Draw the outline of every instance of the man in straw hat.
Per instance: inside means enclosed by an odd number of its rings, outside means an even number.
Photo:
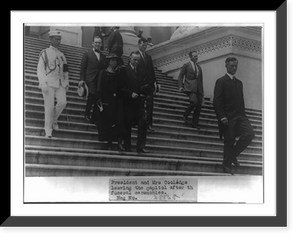
[[[66,106],[67,102],[66,93],[68,89],[69,85],[68,72],[68,67],[66,59],[64,55],[58,48],[60,46],[62,35],[60,31],[50,31],[49,34],[50,43],[50,47],[45,49],[41,51],[38,62],[37,71],[38,78],[39,82],[39,86],[42,91],[43,96],[44,100],[45,118],[45,136],[51,139],[53,130],[58,130],[59,128],[57,122],[57,120],[62,112]],[[53,104],[56,97],[57,103],[56,105]]]

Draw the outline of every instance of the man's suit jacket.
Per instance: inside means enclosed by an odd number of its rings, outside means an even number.
[[[152,57],[146,53],[145,54],[145,58],[143,58],[139,51],[140,57],[140,61],[137,67],[138,71],[141,75],[142,84],[149,84],[150,87],[154,89],[153,90],[155,89],[154,83],[157,82],[155,75],[152,59]]]
[[[141,115],[141,110],[143,113],[141,98],[132,98],[132,94],[133,92],[139,94],[140,94],[140,90],[142,82],[141,82],[139,70],[137,68],[137,73],[133,70],[129,63],[125,68],[125,72],[123,82],[123,88],[122,90],[124,98],[125,111],[125,115],[126,119],[131,119],[129,122],[132,120],[136,122],[138,121],[138,116]]]
[[[124,94],[127,99],[131,99],[131,96],[133,92],[139,94],[141,82],[139,79],[138,73],[135,72],[130,65],[129,63],[125,68],[126,76],[124,79],[124,87],[126,88],[126,92],[125,90]]]
[[[107,47],[109,51],[109,53],[115,53],[116,55],[121,57],[123,53],[123,40],[122,36],[119,31],[115,31],[111,33],[107,43]]]
[[[104,62],[105,57],[100,51],[100,61],[98,61],[98,59],[96,55],[93,50],[92,50],[85,53],[84,54],[82,58],[80,72],[80,79],[81,81],[85,81],[88,86],[89,90],[89,92],[95,94],[95,93],[99,72],[107,67],[105,61]]]
[[[183,88],[185,93],[186,91],[187,93],[192,92],[197,92],[197,89],[202,95],[204,94],[203,85],[203,76],[201,67],[196,63],[196,64],[198,68],[198,76],[197,78],[196,73],[190,61],[182,66],[180,73],[178,77],[178,86],[179,88]]]
[[[245,116],[245,106],[243,92],[243,85],[241,81],[237,79],[233,80],[226,74],[217,80],[215,85],[214,92],[214,96],[213,103],[214,107],[219,123],[220,137],[222,137],[223,129],[223,125],[221,122],[222,118],[226,117],[229,121],[239,115]]]

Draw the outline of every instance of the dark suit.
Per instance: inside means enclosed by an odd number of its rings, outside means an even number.
[[[227,74],[219,79],[215,83],[213,104],[218,120],[220,133],[220,137],[224,136],[224,163],[227,167],[231,167],[232,162],[236,160],[236,158],[251,142],[254,136],[254,132],[252,127],[245,113],[245,106],[243,92],[243,85],[241,81],[235,78],[235,80],[231,79]],[[224,125],[221,121],[221,119],[226,117],[228,120],[228,125]],[[237,136],[240,139],[236,140]]]
[[[92,119],[95,119],[96,106],[95,102],[96,100],[95,95],[97,84],[97,83],[99,72],[107,67],[104,61],[105,57],[100,51],[100,62],[98,59],[94,51],[92,50],[85,53],[84,54],[82,58],[80,72],[80,80],[85,81],[88,87],[89,91],[89,92],[85,113],[85,115],[89,117],[91,108],[94,103],[93,115]]]
[[[145,147],[146,143],[147,125],[146,120],[144,117],[145,109],[143,104],[144,100],[139,97],[134,99],[132,97],[132,92],[140,94],[140,90],[142,83],[140,76],[139,69],[136,73],[133,69],[129,63],[125,69],[126,72],[124,80],[124,84],[123,93],[125,97],[124,101],[125,109],[125,127],[126,131],[124,141],[124,145],[125,149],[131,149],[131,129],[132,125],[138,124],[137,148],[137,149],[141,149]]]
[[[190,113],[191,113],[194,109],[192,122],[194,125],[198,125],[199,118],[203,99],[204,94],[203,87],[203,76],[201,67],[196,63],[197,71],[197,73],[194,69],[191,62],[188,62],[182,66],[180,73],[178,77],[178,86],[179,88],[183,88],[185,93],[189,96],[189,99],[190,103],[185,112],[183,116],[187,118]]]
[[[152,57],[146,53],[144,58],[140,52],[141,51],[138,51],[140,55],[140,61],[138,65],[138,69],[141,74],[142,85],[143,84],[148,84],[153,90],[154,92],[155,87],[154,83],[157,82],[155,75],[152,59]],[[153,118],[153,103],[154,105],[153,91],[152,93],[149,97],[147,103],[148,121],[148,125],[151,126],[152,126]]]
[[[118,30],[117,31],[113,31],[110,35],[107,43],[107,47],[109,51],[109,53],[114,53],[118,56],[121,57],[123,54],[123,40],[122,36]]]

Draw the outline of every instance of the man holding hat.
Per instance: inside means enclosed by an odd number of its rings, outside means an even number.
[[[44,100],[45,118],[45,136],[51,139],[53,130],[58,130],[59,128],[57,122],[58,118],[66,106],[67,102],[66,93],[68,89],[69,85],[68,72],[68,67],[66,59],[64,55],[58,48],[60,46],[62,35],[60,31],[50,31],[49,34],[51,44],[49,48],[42,50],[39,56],[38,64],[37,69],[37,73],[39,82],[39,86],[42,91],[43,96]],[[58,104],[54,105],[54,100],[56,99],[57,103]]]
[[[97,84],[99,74],[101,70],[106,69],[106,64],[104,59],[105,57],[100,50],[102,43],[100,36],[94,36],[92,45],[93,47],[92,51],[85,52],[82,58],[80,72],[80,78],[79,87],[83,87],[87,90],[83,96],[87,98],[87,102],[85,111],[84,118],[92,123],[96,123],[96,110],[97,112],[96,95],[95,97]],[[93,106],[93,113],[91,117],[90,115],[91,109]]]

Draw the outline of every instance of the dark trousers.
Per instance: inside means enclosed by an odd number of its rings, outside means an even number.
[[[224,149],[223,164],[230,168],[233,161],[235,161],[237,156],[246,149],[253,139],[255,135],[252,127],[250,123],[250,122],[246,116],[238,116],[233,119],[229,121],[228,126],[224,126]]]
[[[137,149],[141,149],[145,147],[146,143],[147,135],[147,125],[146,108],[144,107],[144,103],[141,99],[137,99],[133,105],[126,104],[125,109],[125,129],[124,146],[126,150],[131,148],[131,135],[132,125],[133,125],[137,123],[138,127],[137,136]]]
[[[147,99],[147,116],[148,114],[147,120],[147,124],[148,126],[152,126],[153,122],[153,115],[154,99],[153,94],[151,95],[149,95]]]
[[[93,112],[91,118],[94,121],[96,121],[97,102],[97,98],[96,98],[95,94],[89,93],[86,106],[85,112],[85,116],[89,117],[90,119],[90,114],[92,106],[93,108]]]
[[[190,92],[192,93],[188,93],[189,99],[189,104],[183,116],[187,118],[192,111],[194,111],[193,113],[192,124],[197,125],[199,120],[201,108],[202,107],[203,95],[198,92],[196,93]]]

